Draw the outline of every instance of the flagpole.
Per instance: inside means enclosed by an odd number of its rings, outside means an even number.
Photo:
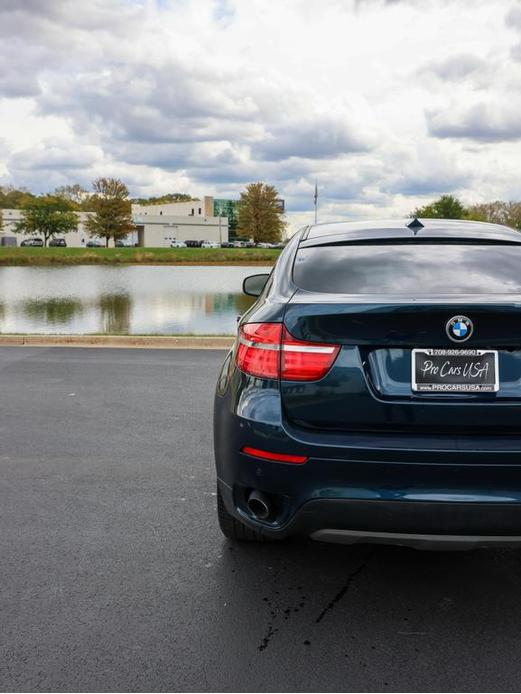
[[[318,187],[317,182],[315,182],[314,201],[314,223],[317,224],[317,220],[318,200]]]

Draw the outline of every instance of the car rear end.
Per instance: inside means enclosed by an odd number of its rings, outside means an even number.
[[[363,229],[358,233],[324,234],[323,230],[302,232],[287,246],[256,305],[242,318],[236,345],[225,361],[217,389],[215,413],[215,448],[220,493],[228,513],[263,537],[282,538],[295,533],[337,542],[375,541],[422,546],[514,545],[521,541],[521,246],[514,232],[435,226],[424,225],[419,232]]]

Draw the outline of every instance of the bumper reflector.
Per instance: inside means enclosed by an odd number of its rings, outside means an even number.
[[[247,446],[244,446],[240,451],[246,454],[258,458],[279,462],[295,464],[302,464],[307,463],[308,457],[304,456],[284,454],[275,453]]]

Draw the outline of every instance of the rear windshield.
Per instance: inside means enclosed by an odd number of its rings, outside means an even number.
[[[521,293],[521,245],[428,244],[418,244],[352,245],[301,248],[297,254],[294,267],[294,283],[306,291],[348,294],[380,294],[384,293],[401,294],[508,294]]]

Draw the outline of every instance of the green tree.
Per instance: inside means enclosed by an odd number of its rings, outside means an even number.
[[[285,225],[278,201],[279,195],[275,187],[261,182],[249,184],[241,194],[238,206],[237,235],[252,239],[256,242],[280,242]]]
[[[421,218],[465,219],[466,210],[462,203],[455,197],[451,195],[443,195],[437,200],[423,207],[417,208],[412,212],[411,216]]]
[[[31,234],[37,234],[43,238],[46,247],[48,240],[54,236],[62,236],[76,229],[79,222],[78,216],[74,211],[70,203],[62,198],[51,195],[42,195],[26,202],[22,208],[22,218],[15,226],[14,233]]]
[[[92,213],[87,220],[85,225],[90,235],[105,238],[107,248],[110,239],[116,240],[124,238],[135,229],[131,217],[131,203],[128,197],[129,193],[124,183],[118,179],[110,178],[98,178],[93,183],[94,194],[90,198]]]

